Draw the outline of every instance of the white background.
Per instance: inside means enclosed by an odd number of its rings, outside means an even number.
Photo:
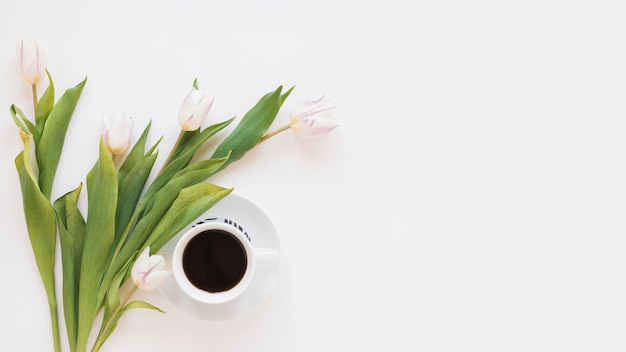
[[[272,296],[258,310],[227,324],[190,319],[154,292],[136,295],[168,311],[165,315],[141,309],[126,314],[103,351],[602,351],[626,351],[626,217],[626,5],[621,1],[335,1],[128,1],[96,3],[22,0],[0,4],[0,127],[1,247],[0,342],[1,351],[51,351],[47,304],[26,233],[14,160],[22,145],[8,110],[13,102],[30,113],[30,90],[15,74],[15,42],[23,38],[40,40],[47,49],[49,67],[59,92],[89,78],[70,128],[53,195],[57,197],[81,183],[95,159],[103,112],[126,111],[135,116],[136,135],[152,119],[152,142],[164,134],[159,161],[163,160],[178,133],[176,113],[194,78],[217,98],[205,125],[243,114],[264,94],[280,85],[297,87],[277,118],[276,127],[287,122],[290,110],[303,100],[325,93],[335,101],[342,125],[331,134],[316,140],[300,140],[289,131],[273,138],[212,180],[254,201],[270,215],[278,228],[283,252],[280,280]]]

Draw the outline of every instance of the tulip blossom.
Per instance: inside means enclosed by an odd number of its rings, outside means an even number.
[[[198,89],[194,87],[187,96],[181,105],[178,116],[180,125],[184,131],[193,131],[198,129],[207,115],[215,98],[209,96],[207,92]]]
[[[20,77],[25,81],[33,85],[35,85],[41,81],[45,74],[45,68],[46,62],[45,53],[37,41],[28,41],[22,40],[17,43],[17,70]]]
[[[152,291],[158,288],[171,273],[171,269],[167,268],[166,262],[163,256],[155,254],[156,255],[149,255],[150,247],[146,247],[136,260],[131,270],[131,276],[134,283],[139,289],[146,291]]]
[[[300,107],[291,114],[290,122],[290,126],[298,136],[305,138],[313,138],[330,132],[338,126],[338,124],[334,117],[334,113],[335,107],[331,105],[329,100],[324,95],[316,99],[307,101]]]
[[[109,114],[104,116],[104,141],[107,148],[112,154],[117,155],[123,154],[129,148],[131,143],[132,123],[132,117],[125,113],[117,113],[115,114]]]

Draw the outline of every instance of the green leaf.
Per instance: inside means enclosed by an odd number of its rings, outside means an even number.
[[[98,351],[99,349],[104,343],[117,326],[117,321],[121,316],[120,312],[116,312],[120,306],[121,302],[120,297],[120,287],[121,287],[129,269],[134,261],[136,255],[127,261],[127,262],[120,271],[107,286],[109,287],[106,294],[106,303],[104,306],[104,312],[100,330],[92,351]],[[133,293],[135,291],[131,291],[129,295]],[[117,317],[113,316],[117,313]]]
[[[135,251],[143,247],[142,245],[150,233],[162,219],[163,215],[167,212],[171,205],[176,199],[181,191],[185,188],[203,181],[206,177],[212,173],[227,161],[227,157],[220,159],[211,159],[202,161],[195,163],[180,171],[161,189],[155,194],[147,204],[143,215],[136,225],[131,235],[123,246],[119,256],[121,258],[116,258],[118,267]]]
[[[186,131],[183,135],[172,157],[172,160],[182,158],[188,162],[194,155],[197,151],[209,138],[229,125],[233,122],[235,118],[233,118],[217,124],[208,127],[203,130]]]
[[[228,156],[218,159],[208,159],[197,162],[186,167],[175,174],[166,185],[159,190],[148,202],[145,212],[147,214],[151,213],[154,209],[160,209],[164,212],[178,195],[181,190],[187,187],[205,180],[224,164],[229,160]]]
[[[240,159],[250,150],[256,146],[262,137],[268,130],[275,118],[282,104],[294,88],[281,95],[282,86],[267,94],[260,99],[255,106],[248,111],[237,126],[223,142],[218,146],[211,158],[225,157],[230,151],[232,153],[228,161],[220,170],[226,167],[231,163]]]
[[[190,160],[197,151],[208,139],[228,126],[236,119],[234,117],[227,120],[209,126],[202,130],[188,131],[178,147],[173,157],[175,159],[184,158],[182,159]]]
[[[181,135],[178,142],[175,146],[175,148],[172,154],[172,156],[168,162],[168,163],[175,159],[180,153],[181,148],[190,140],[192,139],[201,133],[201,129],[200,128],[192,131],[181,131]],[[168,165],[164,165],[164,167],[166,166]]]
[[[49,115],[52,110],[54,106],[55,93],[53,81],[50,73],[46,70],[47,75],[49,80],[49,85],[42,96],[38,101],[35,113],[35,121],[40,136],[43,131],[45,124]]]
[[[201,183],[193,185],[182,190],[174,202],[151,233],[143,247],[150,246],[152,252],[157,251],[179,232],[184,228],[225,197],[232,192],[233,188],[227,189],[208,183]]]
[[[151,126],[151,121],[144,130],[142,134],[121,166],[118,173],[119,193],[119,197],[116,214],[116,234],[113,246],[116,247],[126,229],[135,224],[129,224],[137,207],[138,202],[158,155],[156,148],[162,139],[160,139],[146,152],[145,147],[149,131]]]
[[[138,300],[136,300],[127,304],[121,311],[123,313],[127,312],[128,310],[133,309],[141,308],[154,310],[162,313],[166,313],[164,311],[157,307],[146,302]]]
[[[103,280],[103,288],[99,291],[98,298],[98,303],[102,302],[106,293],[106,287],[121,268],[124,263],[140,248],[151,232],[176,198],[181,190],[189,186],[203,181],[226,161],[227,157],[220,159],[211,159],[198,162],[189,166],[175,174],[173,178],[148,201],[139,205],[138,209],[144,209],[143,213],[134,227],[131,234],[128,238],[120,238],[116,246],[115,253],[109,261],[106,274]]]
[[[119,199],[116,214],[116,234],[113,246],[116,246],[122,234],[128,225],[151,171],[154,164],[157,158],[157,154],[153,154],[147,156],[140,160],[124,179],[120,182],[119,189]]]
[[[124,178],[135,166],[142,159],[146,156],[145,147],[150,128],[151,128],[151,122],[149,122],[142,134],[133,147],[127,156],[124,162],[120,167],[118,177],[121,184]],[[156,149],[156,143],[155,145],[148,154],[152,154],[152,150]],[[157,144],[161,141],[159,140]]]
[[[56,238],[56,220],[54,210],[48,199],[40,191],[35,178],[34,173],[31,167],[30,154],[30,142],[27,138],[23,152],[18,155],[15,160],[15,164],[19,175],[23,199],[23,204],[26,223],[38,268],[47,291],[49,298],[54,296],[54,270]]]
[[[62,150],[68,125],[84,86],[86,82],[86,78],[75,87],[67,90],[51,110],[45,122],[45,126],[41,135],[41,139],[36,149],[37,160],[39,168],[39,182],[41,190],[46,197],[50,198],[51,191]]]
[[[87,176],[88,207],[89,211],[87,218],[84,243],[83,256],[81,263],[79,297],[77,350],[81,351],[85,349],[91,326],[99,308],[98,294],[115,234],[115,213],[118,195],[117,171],[110,154],[107,150],[101,138],[100,145],[100,157]]]
[[[63,286],[63,299],[66,327],[71,352],[75,350],[78,328],[78,302],[80,278],[80,271],[83,247],[83,242],[85,234],[85,221],[77,206],[78,198],[82,188],[82,183],[78,188],[55,201],[54,206],[58,219],[62,260]]]
[[[54,270],[53,272],[55,253],[54,253],[56,238],[56,222],[53,209],[46,197],[40,192],[36,184],[25,170],[26,168],[23,154],[20,154],[15,161],[18,170],[23,196],[23,201],[26,223],[37,265],[49,298],[54,297]]]
[[[195,163],[180,171],[160,190],[155,194],[145,207],[143,214],[133,229],[132,233],[128,237],[126,241],[118,243],[117,254],[110,263],[107,273],[103,281],[103,285],[107,286],[117,272],[118,273],[122,266],[136,251],[145,247],[144,243],[159,223],[172,204],[177,198],[183,189],[203,181],[224,163],[227,161],[227,157],[220,159],[210,159]],[[98,296],[99,301],[104,298],[105,290],[101,290]]]
[[[148,303],[143,301],[136,300],[129,303],[123,308],[113,317],[111,322],[108,327],[108,328],[103,326],[103,329],[106,329],[108,331],[101,331],[100,335],[104,336],[99,336],[98,345],[98,349],[108,339],[117,326],[119,321],[124,314],[131,309],[142,308],[154,310],[164,313],[166,313],[159,308]]]
[[[199,148],[212,136],[230,124],[235,118],[210,126],[198,133],[187,132],[182,137],[181,143],[178,144],[169,162],[147,190],[143,198],[146,201],[150,200],[152,196],[171,180],[176,173],[187,166]]]
[[[135,260],[135,258],[139,252],[135,252],[135,255],[129,258],[117,275],[113,279],[109,285],[108,284],[109,288],[106,295],[107,299],[104,314],[103,324],[107,321],[119,306],[120,304],[120,289],[128,272],[128,271]],[[101,334],[104,329],[104,324],[101,331],[100,332]]]
[[[144,301],[136,300],[131,302],[124,306],[114,318],[113,322],[106,336],[107,339],[115,329],[118,323],[118,322],[125,313],[132,309],[143,308],[157,311],[161,313],[166,313],[159,308]]]
[[[289,90],[281,95],[281,103],[280,101],[281,106],[291,93],[294,90],[295,86],[292,86]]]
[[[21,109],[14,105],[11,105],[10,112],[15,123],[20,129],[32,135],[36,146],[40,137],[40,134],[36,127],[25,115]]]
[[[37,266],[47,295],[50,311],[55,349],[59,344],[57,301],[55,293],[55,278],[54,271],[56,240],[56,221],[54,209],[47,198],[40,190],[35,177],[30,159],[31,149],[31,143],[29,138],[24,138],[24,150],[16,157],[15,162],[20,181],[26,224]]]

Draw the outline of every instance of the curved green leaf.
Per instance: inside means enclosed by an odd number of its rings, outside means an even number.
[[[36,153],[39,170],[39,182],[41,190],[46,197],[50,198],[51,191],[62,150],[68,125],[87,79],[85,79],[75,87],[67,90],[51,110],[47,118],[41,135],[41,139],[36,149]]]
[[[47,75],[49,80],[49,84],[47,88],[44,93],[38,101],[35,113],[35,121],[40,136],[43,131],[45,124],[49,115],[52,110],[54,106],[55,93],[53,81],[50,73],[46,70]]]
[[[54,206],[58,219],[62,260],[63,286],[62,293],[66,327],[71,352],[75,350],[78,327],[78,303],[80,276],[80,268],[82,256],[85,231],[85,221],[77,206],[78,198],[82,188],[82,183],[78,188],[55,201]]]
[[[234,121],[235,117],[225,121],[208,127],[201,131],[199,129],[194,131],[186,131],[181,138],[180,142],[176,147],[175,151],[172,157],[172,160],[179,158],[182,156],[184,160],[190,160],[197,151],[209,138],[229,125]]]
[[[15,123],[20,129],[30,134],[33,138],[36,146],[40,137],[40,134],[36,127],[25,115],[22,110],[13,104],[10,108],[10,112]]]
[[[29,138],[24,138],[24,150],[15,158],[15,163],[19,176],[23,200],[23,206],[27,228],[36,262],[47,296],[50,310],[55,347],[59,345],[57,301],[55,293],[55,281],[54,270],[56,243],[56,219],[54,210],[51,203],[40,190],[35,177],[30,158],[31,148],[31,142]]]
[[[156,153],[147,156],[140,160],[135,166],[119,184],[119,199],[116,214],[116,230],[115,240],[112,246],[116,246],[122,234],[128,225],[152,169],[158,155]]]
[[[160,140],[152,147],[148,153],[145,152],[145,147],[147,140],[148,135],[151,127],[151,121],[150,121],[133,147],[120,167],[118,176],[121,184],[125,177],[135,166],[141,160],[148,154],[152,154]]]
[[[212,136],[230,124],[234,120],[232,119],[207,127],[202,132],[191,135],[184,142],[177,145],[172,157],[145,193],[142,202],[148,201],[157,192],[174,177],[174,175],[187,166],[199,148]],[[183,135],[183,137],[187,136],[189,132]],[[215,160],[220,158],[211,158]],[[223,157],[227,156],[227,152]]]
[[[164,214],[166,213],[183,189],[203,181],[210,174],[220,167],[227,159],[224,158],[220,159],[210,159],[195,163],[178,172],[172,180],[156,193],[144,208],[142,216],[136,224],[128,238],[122,238],[117,245],[114,256],[108,266],[107,272],[103,280],[103,286],[107,287],[112,279],[119,271],[127,260],[139,249],[145,247],[143,244],[163,218]],[[98,295],[98,301],[102,302],[106,293],[106,289],[102,288]]]
[[[151,252],[156,252],[180,231],[225,197],[232,192],[233,188],[227,189],[208,183],[201,183],[193,185],[182,190],[174,202],[151,233],[148,239],[142,247],[150,246]]]
[[[99,308],[98,294],[115,234],[115,213],[118,195],[117,171],[111,156],[101,138],[100,145],[100,155],[98,160],[87,176],[88,210],[82,259],[81,264],[78,308],[78,327],[77,350],[81,351],[85,349],[92,323]]]
[[[210,159],[195,163],[180,171],[161,189],[155,194],[147,204],[141,218],[137,223],[129,237],[122,243],[124,239],[120,240],[118,254],[111,263],[105,282],[106,283],[110,277],[118,272],[123,264],[137,250],[144,247],[142,245],[153,230],[162,219],[165,214],[183,189],[200,182],[206,179],[207,175],[211,174],[228,160],[226,157],[221,159]]]
[[[100,346],[108,339],[117,326],[119,321],[124,314],[131,309],[142,308],[154,310],[162,313],[166,313],[159,308],[144,301],[136,300],[129,303],[120,310],[112,319],[108,327],[103,326],[103,330],[106,328],[108,330],[99,332],[101,336],[98,337],[97,346],[94,346],[94,349],[99,350]]]
[[[282,85],[274,91],[267,94],[260,99],[255,106],[250,109],[244,116],[241,121],[225,140],[218,146],[211,158],[219,158],[231,153],[229,160],[221,169],[216,171],[217,172],[226,167],[231,163],[240,159],[250,150],[255,147],[271,125],[284,101],[292,91],[293,87],[281,95]]]

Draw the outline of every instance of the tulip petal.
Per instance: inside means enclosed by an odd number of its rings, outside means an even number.
[[[152,291],[158,288],[170,275],[172,271],[160,270],[151,273],[146,279],[142,286],[137,287],[144,291]]]
[[[171,270],[166,269],[166,263],[164,257],[160,255],[149,255],[150,248],[148,245],[137,258],[131,270],[131,276],[134,283],[140,290],[151,291],[159,287],[164,280],[171,274]]]
[[[40,82],[45,75],[45,64],[46,66],[45,54],[38,41],[30,41],[22,40],[17,43],[18,62],[17,60],[17,70],[20,77],[27,82],[31,84],[36,84]]]
[[[298,136],[305,138],[313,138],[330,132],[338,126],[334,116],[335,108],[325,96],[320,97],[305,102],[291,114],[290,126]]]
[[[125,153],[130,146],[131,140],[133,120],[131,116],[125,113],[117,113],[115,114],[109,114],[104,116],[104,140],[108,150],[115,155],[119,155]]]
[[[161,255],[153,255],[148,257],[148,261],[147,262],[150,270],[150,274],[156,271],[161,270],[166,267],[165,266],[165,260],[163,256]]]
[[[131,276],[133,281],[137,286],[141,283],[143,279],[143,275],[149,268],[147,261],[149,254],[149,247],[146,247],[142,253],[138,256],[131,270]]]
[[[298,136],[305,138],[312,138],[326,134],[330,132],[336,128],[339,124],[333,119],[318,116],[314,118],[309,118],[299,119],[292,123],[292,128]]]
[[[178,116],[181,128],[186,131],[193,131],[199,128],[206,117],[212,105],[214,98],[209,96],[207,92],[193,88],[187,95],[180,108]]]

